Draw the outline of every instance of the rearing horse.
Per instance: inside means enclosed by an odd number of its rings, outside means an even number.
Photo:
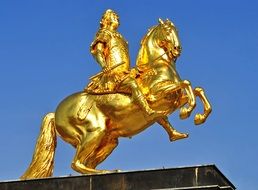
[[[118,137],[131,137],[141,132],[156,122],[160,124],[167,132],[171,141],[187,137],[187,134],[180,133],[175,130],[169,122],[167,116],[180,107],[180,117],[183,119],[189,117],[196,104],[195,97],[198,96],[204,105],[204,113],[195,115],[195,124],[200,124],[204,122],[211,111],[211,107],[206,97],[202,88],[198,88],[192,89],[189,81],[185,80],[181,80],[175,68],[175,63],[176,59],[180,54],[181,48],[176,29],[171,21],[167,20],[164,22],[159,19],[159,25],[152,27],[142,41],[141,46],[134,71],[136,79],[145,96],[151,108],[166,114],[159,114],[147,115],[133,100],[129,94],[117,93],[103,94],[105,95],[88,94],[84,91],[73,94],[63,100],[58,106],[55,112],[47,114],[43,120],[40,134],[38,138],[31,164],[27,170],[21,178],[23,179],[47,177],[51,176],[53,171],[53,163],[56,144],[56,138],[57,134],[65,141],[69,143],[77,150],[71,165],[74,170],[81,173],[105,173],[109,170],[96,170],[96,166],[106,159],[118,144]]]

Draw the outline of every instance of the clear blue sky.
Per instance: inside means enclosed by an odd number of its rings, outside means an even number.
[[[159,17],[171,19],[176,25],[178,29],[183,48],[183,52],[177,63],[178,71],[183,79],[191,80],[193,86],[201,86],[205,89],[213,108],[213,113],[204,125],[196,127],[193,123],[193,116],[186,120],[180,120],[177,112],[169,118],[172,124],[179,130],[190,133],[189,139],[170,143],[164,130],[156,124],[142,133],[130,139],[121,139],[118,147],[113,153],[99,168],[129,170],[198,165],[203,164],[214,164],[240,189],[253,190],[258,188],[258,142],[257,138],[258,130],[258,112],[257,108],[258,90],[258,20],[257,1],[246,1],[224,0],[208,1],[204,0],[194,1],[116,1],[97,1],[91,2],[80,0],[76,1],[60,0],[56,1],[50,0],[41,1],[23,0],[1,0],[0,5],[0,117],[0,180],[17,179],[25,170],[30,162],[42,118],[46,113],[54,111],[59,102],[64,98],[74,92],[82,90],[88,82],[88,78],[100,70],[89,52],[89,46],[99,26],[99,19],[106,8],[113,8],[120,16],[121,25],[119,30],[129,42],[131,60],[134,65],[140,41],[148,28],[156,24]],[[74,149],[69,145],[59,140],[56,153],[55,176],[77,174],[70,169],[70,164],[74,154]],[[196,111],[201,111],[202,107],[199,101]]]

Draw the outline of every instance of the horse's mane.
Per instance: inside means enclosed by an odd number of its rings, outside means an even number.
[[[145,35],[141,41],[140,45],[141,44],[142,46],[144,42],[145,43],[146,40],[154,30],[158,25],[154,25],[156,26],[151,27],[148,31],[146,35]]]

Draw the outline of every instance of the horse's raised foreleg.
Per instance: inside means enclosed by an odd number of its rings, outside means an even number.
[[[195,96],[198,96],[202,102],[204,106],[204,113],[202,114],[196,114],[195,117],[194,121],[196,125],[198,125],[204,123],[206,119],[209,115],[211,112],[212,111],[211,106],[205,94],[203,89],[200,87],[198,87],[194,89],[194,92]]]
[[[179,132],[175,129],[173,127],[170,122],[169,122],[167,117],[162,117],[164,118],[159,119],[158,122],[166,131],[168,133],[170,141],[175,141],[181,139],[189,137],[187,136],[189,135],[185,133],[181,133]]]
[[[151,101],[155,101],[159,98],[160,99],[164,96],[165,96],[169,93],[173,94],[174,93],[179,90],[182,90],[183,92],[184,101],[182,102],[182,98],[179,99],[181,99],[179,104],[178,107],[180,107],[180,117],[181,119],[185,119],[190,116],[191,112],[192,112],[196,105],[196,102],[194,93],[190,83],[188,80],[184,80],[176,83],[171,82],[169,83],[166,82],[162,84],[158,84],[154,87],[151,90],[151,94],[149,98]],[[186,104],[188,104],[188,106],[183,106]]]
[[[193,90],[191,86],[191,83],[187,80],[185,80],[181,82],[182,89],[184,89],[188,98],[187,100],[188,106],[189,107],[181,107],[180,110],[180,117],[181,119],[185,119],[189,117],[194,108],[195,108],[196,104],[195,96]]]

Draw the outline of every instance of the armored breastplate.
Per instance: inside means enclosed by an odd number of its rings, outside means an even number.
[[[124,62],[124,64],[118,67],[116,70],[123,71],[128,71],[129,69],[130,62],[129,58],[128,47],[127,41],[118,33],[113,31],[111,39],[108,44],[109,48],[109,54],[107,58],[107,62],[109,65],[107,66],[112,66]]]

